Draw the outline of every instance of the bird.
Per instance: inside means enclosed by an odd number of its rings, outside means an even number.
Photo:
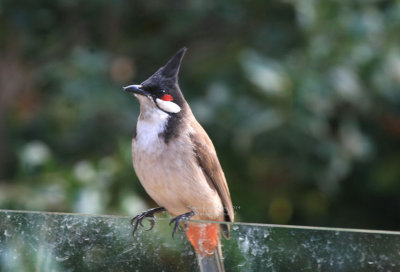
[[[220,238],[222,234],[228,240],[230,230],[228,222],[234,222],[234,212],[231,198],[227,183],[214,146],[207,133],[196,119],[178,84],[178,76],[183,58],[188,48],[183,47],[174,54],[166,63],[147,79],[140,84],[127,86],[123,88],[126,92],[132,93],[138,100],[140,105],[140,112],[132,141],[132,159],[135,172],[146,192],[159,206],[144,212],[133,218],[131,222],[134,234],[145,218],[149,219],[151,224],[149,229],[153,228],[156,213],[167,211],[173,218],[170,222],[173,226],[172,236],[173,238],[179,226],[183,226],[187,237],[196,252],[202,271],[224,271]],[[226,222],[224,223],[197,223],[189,219]]]

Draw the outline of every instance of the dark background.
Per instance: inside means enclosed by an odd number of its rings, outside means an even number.
[[[1,0],[0,5],[0,208],[91,213],[133,215],[154,204],[145,193],[131,167],[130,142],[139,110],[137,101],[122,91],[123,86],[141,82],[167,61],[174,52],[183,46],[189,47],[180,72],[180,85],[195,114],[214,142],[227,178],[237,215],[236,221],[400,230],[400,3],[396,1],[162,1],[49,0],[23,1]]]

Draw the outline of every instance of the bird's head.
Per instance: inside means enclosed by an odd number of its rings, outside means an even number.
[[[125,91],[133,93],[138,99],[142,107],[147,108],[156,108],[168,114],[178,114],[184,109],[186,102],[180,89],[178,83],[178,75],[181,62],[186,51],[186,48],[182,48],[171,57],[168,62],[145,81],[138,85],[131,85],[124,87]]]

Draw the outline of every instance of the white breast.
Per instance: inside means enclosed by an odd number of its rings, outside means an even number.
[[[216,191],[209,185],[195,159],[189,135],[191,128],[183,129],[181,136],[173,140],[166,144],[163,138],[159,136],[164,130],[168,121],[169,115],[158,109],[153,109],[146,112],[145,116],[140,116],[138,121],[136,138],[132,141],[132,154],[135,171],[138,177],[146,191],[159,205],[164,207],[174,216],[182,214],[193,210],[199,215],[194,218],[203,219],[216,219],[220,217],[223,211],[222,204]]]
[[[159,144],[160,140],[158,135],[163,132],[167,124],[169,116],[168,114],[158,109],[154,109],[148,113],[144,116],[139,117],[136,130],[136,139],[137,145],[139,145],[142,149],[147,150],[151,150],[155,148],[160,148]]]

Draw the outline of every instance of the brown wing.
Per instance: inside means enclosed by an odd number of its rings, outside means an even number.
[[[196,156],[197,156],[198,162],[210,184],[215,188],[219,195],[221,199],[224,209],[225,216],[225,221],[232,222],[234,221],[234,213],[231,199],[224,173],[221,167],[214,147],[210,139],[204,130],[196,121],[196,125],[195,129],[196,133],[191,134],[191,138]],[[221,225],[225,237],[229,239],[229,229],[228,225]]]

